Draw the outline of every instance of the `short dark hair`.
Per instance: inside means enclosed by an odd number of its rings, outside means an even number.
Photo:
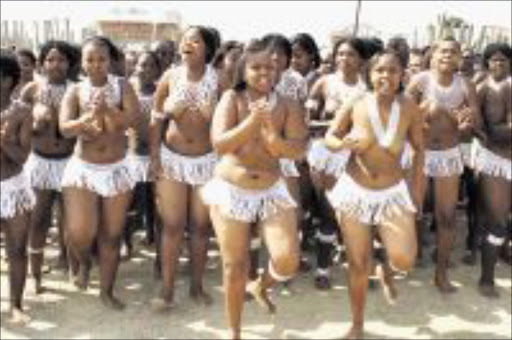
[[[210,26],[205,27],[211,32],[214,38],[215,46],[215,51],[220,47],[222,43],[222,39],[220,31],[217,28]]]
[[[333,44],[332,57],[332,65],[336,65],[335,61],[337,52],[340,46],[345,43],[352,47],[357,53],[358,55],[362,60],[367,59],[367,54],[366,50],[365,45],[362,39],[355,37],[348,36],[346,37],[342,37],[336,41],[334,45]]]
[[[401,57],[405,61],[406,65],[408,64],[409,56],[410,49],[406,39],[402,37],[398,36],[389,39],[388,43],[387,43],[386,47],[395,50]]]
[[[246,46],[241,57],[238,61],[236,67],[234,76],[233,89],[237,92],[241,92],[245,90],[247,86],[245,79],[245,68],[248,57],[251,55],[259,53],[266,51],[270,51],[267,44],[262,40],[256,39],[252,39]]]
[[[187,31],[192,29],[196,29],[199,33],[205,45],[205,63],[207,64],[211,62],[215,54],[217,42],[215,35],[210,28],[204,26],[198,25],[194,25],[187,28]]]
[[[33,65],[36,65],[37,60],[35,55],[31,50],[27,49],[19,49],[21,50],[17,50],[16,53],[18,56],[22,56],[27,58],[31,61]]]
[[[292,47],[297,44],[299,46],[304,50],[310,55],[311,54],[314,67],[315,69],[319,66],[321,61],[318,47],[314,39],[310,34],[306,33],[299,33],[293,37],[292,36],[291,43]]]
[[[8,77],[12,78],[13,82],[10,90],[12,91],[18,84],[21,76],[21,70],[15,55],[12,53],[2,50],[0,53],[0,74],[4,77]]]
[[[162,72],[161,71],[162,66],[159,58],[157,53],[155,51],[151,50],[143,50],[138,56],[138,58],[145,54],[149,55],[153,60],[157,68],[158,73]]]
[[[382,50],[375,53],[369,61],[368,64],[367,74],[366,75],[368,87],[369,89],[373,90],[373,86],[370,80],[370,74],[372,69],[375,65],[380,57],[387,55],[391,55],[395,57],[399,63],[403,71],[407,68],[407,62],[402,57],[399,52],[392,48],[386,48]],[[398,89],[398,93],[403,92],[404,88],[402,80]]]
[[[462,50],[460,42],[456,40],[453,36],[446,36],[441,38],[433,44],[431,48],[433,54],[433,52],[434,52],[438,49],[441,42],[453,42],[456,44],[458,51],[460,51]]]
[[[230,40],[225,42],[218,48],[212,61],[212,65],[217,68],[224,59],[225,57],[231,50],[239,48],[239,49],[243,49],[243,44],[239,42],[234,40]]]
[[[362,41],[364,45],[364,55],[363,59],[368,60],[373,56],[376,52],[381,51],[384,49],[384,44],[382,40],[380,38],[376,37],[371,37],[369,38],[361,38]]]
[[[51,40],[43,44],[40,50],[39,57],[39,63],[42,67],[47,56],[51,50],[55,48],[60,53],[65,56],[68,62],[69,66],[68,73],[68,78],[70,75],[70,70],[75,69],[76,65],[79,61],[78,55],[74,47],[68,43],[64,41],[55,40]]]
[[[114,62],[120,61],[122,57],[121,52],[117,46],[108,38],[103,36],[93,36],[88,38],[84,41],[82,45],[82,49],[88,44],[90,43],[102,45],[106,48],[111,59]]]
[[[488,69],[489,59],[495,54],[499,52],[503,54],[511,63],[512,59],[512,50],[509,44],[505,43],[501,43],[499,42],[497,43],[492,43],[487,45],[484,50],[483,55],[483,65],[485,69]]]
[[[283,51],[287,58],[287,67],[289,67],[292,54],[292,46],[290,42],[286,37],[281,34],[275,33],[271,33],[263,36],[261,40],[268,48],[270,51],[278,49]]]

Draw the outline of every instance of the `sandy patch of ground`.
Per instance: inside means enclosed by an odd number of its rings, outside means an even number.
[[[176,283],[176,308],[167,314],[157,314],[150,309],[149,302],[159,291],[159,282],[153,278],[152,261],[155,253],[139,244],[135,256],[129,261],[121,263],[115,292],[127,303],[127,309],[122,312],[107,311],[98,301],[98,273],[96,267],[92,273],[91,288],[86,292],[79,292],[68,282],[65,274],[55,270],[44,277],[44,284],[51,289],[40,296],[35,295],[31,278],[27,282],[25,307],[33,320],[25,327],[13,326],[7,322],[8,294],[6,263],[1,266],[1,338],[34,339],[71,338],[75,339],[110,338],[137,339],[145,338],[204,339],[225,338],[227,334],[224,317],[220,262],[215,250],[211,252],[205,281],[215,301],[211,307],[196,306],[188,297],[188,265],[186,261],[181,261],[179,278]],[[366,338],[432,339],[436,338],[469,339],[511,339],[511,267],[500,261],[496,270],[497,283],[501,297],[495,300],[486,299],[478,294],[476,285],[480,272],[479,264],[474,267],[468,267],[460,263],[462,252],[462,237],[458,237],[458,243],[452,258],[457,266],[451,270],[451,278],[460,289],[453,295],[441,295],[431,283],[433,264],[429,262],[426,268],[417,268],[406,277],[397,279],[399,298],[395,306],[389,306],[379,288],[369,291],[366,313]],[[313,272],[299,274],[292,284],[294,293],[289,297],[276,290],[273,295],[278,307],[278,314],[274,318],[264,313],[255,302],[245,303],[243,337],[257,339],[286,338],[337,338],[348,329],[350,318],[345,268],[337,266],[332,270],[333,288],[330,292],[320,292],[313,287]],[[55,246],[51,245],[47,253],[50,263],[55,261]]]

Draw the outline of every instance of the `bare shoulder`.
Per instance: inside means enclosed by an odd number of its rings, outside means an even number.
[[[401,113],[405,116],[406,116],[408,121],[413,121],[419,118],[420,118],[421,110],[420,112],[419,106],[414,99],[407,95],[401,95],[399,98],[400,107]]]
[[[237,100],[240,96],[236,91],[232,89],[228,89],[222,93],[219,103],[219,104],[222,103],[225,105],[229,103],[232,103]]]
[[[29,102],[33,101],[37,94],[40,88],[40,83],[35,80],[28,83],[21,89],[20,94],[20,100],[27,102],[28,101]]]
[[[478,94],[485,94],[488,89],[488,79],[483,79],[485,80],[481,80],[476,86],[477,95]]]

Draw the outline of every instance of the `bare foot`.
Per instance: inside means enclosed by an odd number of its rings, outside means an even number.
[[[363,327],[361,326],[354,326],[353,324],[349,330],[342,338],[343,339],[362,339],[363,335]]]
[[[442,279],[437,276],[436,276],[434,280],[434,283],[437,287],[441,293],[446,294],[450,294],[456,292],[457,288],[451,284],[449,280],[445,278],[443,279]]]
[[[12,308],[11,311],[11,316],[9,320],[9,322],[16,325],[20,325],[20,326],[28,324],[31,320],[30,316],[18,308]]]
[[[267,310],[268,314],[275,314],[276,308],[274,304],[270,300],[265,289],[261,286],[261,278],[256,280],[252,281],[247,285],[246,290],[251,294],[261,307]]]
[[[100,299],[104,306],[105,306],[113,310],[121,310],[125,309],[125,304],[115,297],[113,295],[100,293]]]
[[[376,274],[381,284],[385,298],[390,305],[395,305],[397,296],[397,291],[394,282],[393,274],[390,269],[386,270],[383,265],[379,265],[376,269]]]
[[[75,286],[76,287],[80,290],[83,291],[87,290],[88,286],[88,282],[87,281],[84,277],[79,275],[73,278],[73,282]]]
[[[174,302],[170,299],[165,299],[162,297],[156,297],[151,300],[151,306],[154,311],[161,313],[167,312],[171,310],[174,306]]]
[[[48,265],[46,264],[42,266],[41,271],[42,274],[46,274],[50,273],[52,268]]]
[[[89,270],[88,266],[82,265],[79,269],[78,274],[74,279],[74,285],[80,290],[87,290],[89,281]]]
[[[35,293],[38,295],[43,293],[48,290],[43,286],[42,287],[42,283],[40,281],[36,281],[35,284]]]
[[[205,306],[210,306],[213,302],[213,300],[211,296],[207,293],[201,289],[199,290],[191,290],[190,292],[190,296],[197,304],[201,304]]]
[[[481,295],[486,297],[496,299],[494,298],[499,298],[499,294],[497,290],[493,284],[484,284],[480,283],[479,286],[479,291]]]

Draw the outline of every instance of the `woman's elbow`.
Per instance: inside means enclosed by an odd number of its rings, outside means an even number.
[[[75,137],[75,136],[72,131],[72,127],[70,127],[70,124],[66,122],[59,122],[59,123],[58,127],[61,135],[65,138],[71,138]]]

